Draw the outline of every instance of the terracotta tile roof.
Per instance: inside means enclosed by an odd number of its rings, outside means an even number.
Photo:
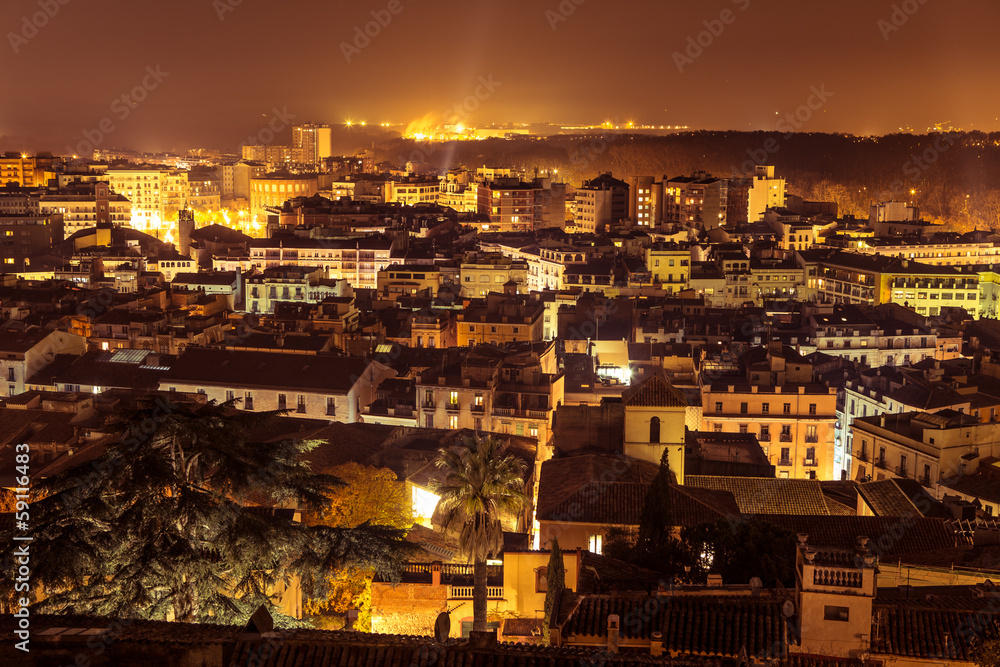
[[[886,604],[876,601],[873,608],[872,653],[945,661],[973,661],[972,650],[983,635],[996,633],[1000,628],[1000,618],[996,613],[1000,600],[994,597],[988,598],[965,597],[957,598],[942,597],[929,600],[901,600]]]
[[[619,615],[621,638],[649,640],[652,631],[661,631],[664,651],[722,657],[737,657],[744,647],[749,656],[763,658],[783,655],[787,639],[787,630],[781,611],[783,600],[776,598],[765,599],[745,596],[667,596],[627,595],[615,596],[594,595],[582,597],[561,627],[562,635],[572,640],[572,636],[607,637],[607,617],[612,614]]]
[[[902,556],[940,550],[953,549],[958,545],[955,533],[943,519],[916,516],[902,517],[774,515],[755,518],[787,529],[795,533],[807,533],[809,544],[819,547],[841,548],[855,544],[858,536],[870,537],[869,547],[883,563],[888,561],[895,562]]]
[[[906,515],[914,515],[918,513],[916,506],[906,497],[898,486],[891,480],[874,481],[858,484],[858,492],[869,507],[874,515],[898,517]]]
[[[622,393],[622,400],[625,406],[642,407],[687,407],[687,400],[682,392],[671,385],[660,372],[656,372],[640,383],[630,387]]]
[[[614,456],[588,455],[551,459],[542,463],[539,481],[537,516],[539,520],[583,521],[582,516],[603,516],[611,505],[612,499],[602,500],[602,491],[611,494],[615,485],[646,485],[652,481],[659,469],[657,465],[618,454]],[[639,492],[637,488],[613,493],[614,501],[619,503],[632,502]],[[587,501],[577,506],[566,504],[572,498]],[[619,504],[616,511],[625,506]]]
[[[648,593],[657,589],[664,580],[663,574],[603,555],[583,551],[580,555],[582,566],[578,574],[577,592],[582,594],[605,593],[615,593],[623,591],[639,591]]]
[[[782,478],[721,477],[713,476],[690,475],[685,477],[685,486],[732,492],[741,512],[745,514],[774,514],[829,515],[830,511],[823,494],[819,481]]]

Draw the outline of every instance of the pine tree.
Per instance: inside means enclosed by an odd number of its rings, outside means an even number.
[[[658,472],[647,491],[640,517],[634,557],[629,560],[635,564],[669,574],[677,573],[686,557],[684,550],[673,534],[673,525],[671,495],[672,474],[669,466],[668,451],[664,448]]]
[[[542,632],[542,639],[544,644],[549,644],[551,622],[558,617],[558,612],[555,608],[555,602],[558,595],[565,587],[565,569],[562,555],[557,538],[553,537],[549,560],[546,572],[546,594],[544,604],[544,616]]]
[[[32,564],[36,591],[43,588],[47,596],[37,606],[39,611],[187,621],[240,622],[262,603],[274,610],[273,588],[299,574],[305,584],[322,590],[329,572],[348,565],[363,565],[386,577],[396,577],[405,548],[403,531],[364,525],[353,529],[306,525],[278,507],[323,510],[338,479],[312,472],[303,456],[318,444],[313,441],[256,442],[253,431],[269,423],[277,414],[236,411],[232,403],[193,405],[160,399],[121,416],[113,426],[117,437],[95,461],[85,461],[43,481],[32,491],[41,499],[32,503]]]

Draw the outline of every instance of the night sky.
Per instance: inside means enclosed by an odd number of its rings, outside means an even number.
[[[1000,88],[996,71],[1000,58],[1000,3],[990,0],[886,0],[720,0],[675,2],[670,0],[520,0],[453,2],[449,0],[300,1],[228,0],[64,0],[5,0],[0,6],[4,43],[0,48],[0,75],[5,94],[0,110],[0,149],[64,151],[104,125],[100,145],[176,151],[203,146],[231,151],[270,120],[273,110],[286,110],[296,121],[406,123],[422,117],[439,118],[477,93],[476,109],[462,115],[466,123],[517,122],[596,124],[606,120],[711,129],[774,129],[778,119],[810,101],[813,89],[830,93],[797,129],[879,135],[907,126],[919,131],[946,121],[960,129],[1000,130]],[[373,10],[390,19],[364,48],[355,50],[355,28],[373,20]],[[26,28],[24,21],[41,12],[40,5],[58,6],[55,15]],[[138,87],[143,100],[133,108],[120,99]],[[702,52],[688,45],[700,35]],[[480,80],[493,81],[489,93]]]

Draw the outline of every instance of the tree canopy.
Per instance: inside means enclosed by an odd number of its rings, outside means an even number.
[[[121,414],[112,427],[115,435],[102,454],[41,481],[32,491],[32,562],[36,588],[48,595],[35,606],[41,611],[187,621],[240,622],[262,603],[275,612],[275,593],[297,576],[315,589],[324,592],[326,574],[347,566],[363,565],[388,578],[397,577],[405,546],[402,530],[365,524],[349,528],[299,522],[297,510],[323,512],[340,481],[331,475],[313,473],[303,456],[318,443],[300,440],[258,442],[253,436],[279,414],[237,411],[232,403],[196,405],[158,398],[141,407]]]

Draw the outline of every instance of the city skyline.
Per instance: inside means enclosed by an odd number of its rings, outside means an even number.
[[[269,122],[277,109],[299,121],[325,122],[343,130],[347,121],[364,121],[369,127],[361,143],[379,138],[371,129],[385,123],[404,128],[416,122],[599,124],[605,122],[720,130],[784,130],[781,120],[808,104],[812,112],[796,131],[883,134],[906,130],[921,132],[938,125],[987,131],[1000,129],[995,109],[999,94],[986,85],[998,48],[986,32],[999,16],[1000,8],[990,3],[848,2],[821,6],[741,0],[699,4],[633,2],[608,6],[579,0],[429,5],[403,0],[362,4],[331,2],[293,9],[227,0],[188,0],[160,5],[152,22],[149,8],[112,0],[96,11],[58,0],[16,1],[0,9],[6,40],[5,69],[21,96],[0,113],[0,149],[61,152],[95,136],[102,147],[127,146],[138,150],[233,149]],[[820,104],[812,105],[817,90],[826,92]]]

